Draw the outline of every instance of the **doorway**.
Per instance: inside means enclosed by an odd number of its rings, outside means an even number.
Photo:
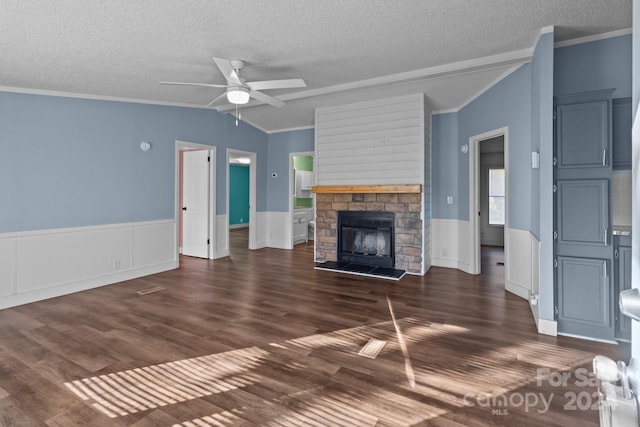
[[[507,201],[508,191],[508,129],[507,127],[473,136],[469,140],[469,234],[470,250],[470,274],[478,274],[482,273],[482,252],[483,236],[486,243],[491,237],[492,243],[497,244],[501,242],[503,249],[503,261],[495,261],[507,265],[509,256],[507,240],[503,237],[508,227],[508,205]],[[490,172],[493,176],[494,191],[491,191]],[[487,156],[484,163],[481,162],[481,155],[483,151]],[[486,178],[486,194],[481,189]],[[487,172],[486,177],[483,176],[485,168]],[[487,204],[484,210],[482,204]],[[484,231],[485,235],[480,234]],[[489,170],[493,170],[492,174]]]
[[[481,261],[480,268],[482,273],[489,273],[495,279],[501,279],[501,283],[504,283],[504,244],[505,236],[504,232],[506,195],[505,180],[506,176],[504,166],[505,161],[504,154],[504,137],[502,135],[490,139],[479,141],[479,169],[480,175],[479,184],[480,214],[479,218],[480,224]],[[495,270],[502,270],[500,275],[495,275]]]
[[[257,153],[231,149],[227,149],[226,166],[226,225],[225,223],[227,248],[231,250],[231,233],[233,233],[234,241],[235,245],[241,244],[245,248],[252,249],[257,249],[256,226],[256,175]],[[233,170],[232,166],[240,165],[247,170],[245,175],[248,175],[248,208],[246,212],[239,214],[238,218],[231,218],[232,211],[230,203],[235,202],[236,193],[231,194],[234,189],[231,183]],[[246,214],[248,218],[243,217]],[[233,222],[237,224],[230,224]]]
[[[302,243],[308,244],[309,240],[313,240],[315,246],[315,196],[311,190],[315,182],[316,173],[314,152],[298,152],[289,154],[289,218],[291,218],[290,237],[289,248],[293,248],[295,244]]]
[[[215,204],[215,169],[216,147],[182,141],[176,141],[175,198],[177,224],[176,231],[177,253],[189,256],[212,259],[216,257],[216,229],[214,220]]]

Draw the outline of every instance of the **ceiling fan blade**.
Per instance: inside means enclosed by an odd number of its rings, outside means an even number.
[[[224,88],[228,87],[225,85],[215,84],[201,83],[179,82],[170,82],[162,81],[157,83],[167,85],[177,85],[198,86],[207,87],[220,88]]]
[[[287,79],[283,80],[274,80],[262,81],[246,82],[246,85],[252,90],[282,89],[287,88],[297,88],[306,87],[306,84],[303,79]]]
[[[278,99],[260,92],[253,90],[250,91],[250,96],[256,99],[257,100],[279,108],[285,105],[286,104],[282,101]]]
[[[234,69],[230,61],[224,59],[213,57],[214,61],[222,73],[229,84],[238,85],[243,85],[238,75]]]
[[[207,107],[209,107],[216,103],[218,101],[225,97],[226,97],[226,91],[225,91],[213,100],[208,104],[207,103]]]

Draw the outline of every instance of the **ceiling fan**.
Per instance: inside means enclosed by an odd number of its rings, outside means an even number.
[[[244,61],[240,60],[228,60],[214,57],[213,60],[224,76],[227,82],[227,85],[220,84],[177,82],[173,82],[161,81],[160,84],[173,85],[178,85],[197,86],[219,88],[226,88],[226,91],[210,102],[207,107],[211,106],[226,96],[227,99],[230,103],[238,105],[246,104],[252,98],[276,107],[281,107],[285,105],[284,102],[276,98],[260,92],[262,90],[294,88],[306,87],[306,83],[301,79],[270,80],[249,82],[240,77],[240,71],[245,65]]]

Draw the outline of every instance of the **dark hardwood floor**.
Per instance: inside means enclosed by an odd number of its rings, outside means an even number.
[[[161,426],[292,425],[385,426],[423,425],[444,426],[598,426],[595,380],[587,376],[594,354],[604,354],[617,359],[628,359],[629,347],[537,334],[528,303],[504,291],[504,267],[495,265],[499,252],[483,252],[483,276],[471,276],[452,269],[432,268],[425,277],[409,276],[397,282],[313,270],[313,243],[297,245],[293,251],[272,249],[246,250],[246,230],[231,231],[231,257],[212,261],[181,256],[179,269],[88,291],[0,311],[0,426]],[[375,358],[359,355],[371,338],[383,346]],[[135,292],[154,287],[165,289],[142,296]]]

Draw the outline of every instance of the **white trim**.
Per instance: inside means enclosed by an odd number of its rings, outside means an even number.
[[[544,34],[553,33],[554,33],[555,29],[556,28],[552,25],[549,26],[541,28],[532,47],[535,54],[535,49],[539,42],[541,38]]]
[[[606,39],[620,36],[630,34],[632,33],[632,28],[625,28],[627,29],[622,29],[605,33],[577,38],[554,43],[554,48],[558,48],[570,46],[585,43],[602,40]]]
[[[251,250],[258,249],[256,227],[256,195],[257,187],[256,183],[257,177],[257,154],[254,152],[239,150],[231,148],[227,148],[226,153],[226,216],[228,219],[229,211],[230,189],[229,185],[230,177],[230,158],[232,154],[236,155],[245,156],[250,158],[249,168],[250,172],[249,195],[249,235],[248,248]],[[227,225],[226,230],[226,240],[229,241],[229,228]]]
[[[558,335],[557,328],[557,322],[553,320],[549,320],[541,318],[540,317],[538,324],[538,332],[541,334],[556,336]]]
[[[562,333],[558,332],[556,336],[562,336],[581,339],[586,340],[610,344],[619,345],[619,342],[612,340],[599,339],[591,337],[573,334],[566,333]]]
[[[278,130],[268,131],[264,131],[265,133],[270,134],[274,134],[284,132],[289,132],[294,131],[311,129],[315,129],[315,125],[311,125],[309,126],[304,126],[288,128]]]
[[[455,113],[459,112],[460,108],[454,108],[450,109],[433,111],[431,116],[435,115],[446,114]]]
[[[209,167],[209,210],[208,215],[209,219],[208,228],[209,240],[208,255],[208,259],[213,259],[218,258],[216,251],[217,246],[216,241],[218,237],[217,229],[217,225],[214,218],[216,210],[216,150],[216,146],[209,145],[178,140],[175,140],[175,193],[174,197],[176,229],[176,247],[177,255],[181,253],[179,236],[180,230],[180,223],[179,219],[181,206],[179,206],[180,176],[180,151],[194,149],[208,150],[210,158]]]
[[[36,95],[60,97],[106,101],[130,103],[153,105],[170,106],[190,108],[210,110],[215,111],[215,109],[201,105],[197,105],[185,103],[181,103],[166,101],[147,100],[135,98],[128,98],[111,96],[88,94],[79,93],[37,89],[5,86],[0,86],[0,92],[16,93]]]
[[[285,94],[277,98],[283,101],[288,101],[332,94],[379,86],[385,86],[402,82],[416,82],[453,76],[511,65],[520,65],[531,61],[534,49],[529,48],[483,57],[415,70],[346,83],[337,85]],[[228,104],[217,107],[218,111],[231,111],[236,107]],[[262,104],[255,101],[250,101],[245,108]]]
[[[19,231],[0,233],[0,239],[11,238],[34,236],[43,236],[53,234],[59,234],[73,232],[85,232],[98,230],[113,229],[125,227],[153,225],[171,223],[177,221],[173,219],[161,219],[159,220],[153,220],[134,222],[96,225],[50,229],[32,230]]]
[[[469,149],[468,154],[469,159],[468,163],[469,173],[469,233],[468,238],[470,253],[469,261],[471,274],[481,274],[480,227],[477,214],[480,210],[479,201],[479,149],[478,144],[484,140],[500,136],[504,137],[504,146],[505,192],[506,196],[505,209],[505,233],[509,226],[508,208],[509,188],[509,164],[508,160],[509,136],[509,127],[504,127],[469,137],[468,145]],[[506,238],[504,247],[505,257],[505,265],[509,262],[510,254],[510,249]]]

